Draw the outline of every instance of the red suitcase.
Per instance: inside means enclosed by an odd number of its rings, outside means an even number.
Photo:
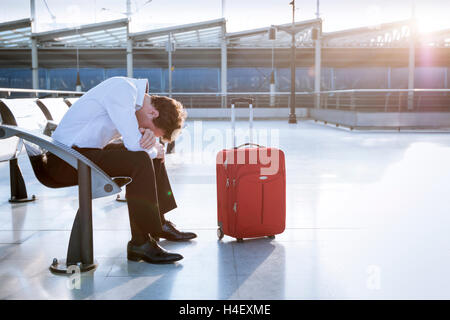
[[[283,232],[285,228],[286,200],[286,190],[285,157],[283,151],[276,148],[267,148],[251,143],[247,143],[238,147],[223,150],[218,153],[216,158],[218,221],[218,236],[220,240],[225,235],[235,237],[239,242],[246,238],[250,238],[267,236],[271,238]],[[249,104],[250,110],[250,133],[252,129],[253,116],[252,99],[231,99],[231,113],[233,133],[233,146],[235,146],[235,119],[234,104],[238,102],[245,102]],[[252,139],[252,133],[249,138]]]

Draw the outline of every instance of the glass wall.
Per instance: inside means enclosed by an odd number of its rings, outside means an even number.
[[[441,89],[446,88],[446,81],[448,87],[448,83],[445,78],[448,77],[448,69],[440,67],[417,67],[415,70],[415,88],[424,88]]]
[[[172,92],[216,92],[220,91],[220,72],[219,68],[175,68],[172,75],[173,79],[173,83]],[[165,82],[165,87],[163,91],[167,91],[169,86],[168,79],[168,72],[166,68],[164,76]]]
[[[32,88],[32,78],[31,69],[19,69],[10,68],[6,69],[0,69],[0,86],[8,88]],[[42,71],[38,74],[42,75]]]
[[[352,89],[381,89],[388,88],[387,77],[387,68],[379,68],[374,67],[370,68],[335,68],[334,73],[335,90]]]
[[[270,82],[271,68],[229,68],[227,74],[227,88],[228,92],[269,92]]]
[[[408,85],[408,68],[397,68],[380,67],[376,68],[321,68],[321,80],[322,90],[357,89],[382,89],[386,88],[399,89],[405,89]],[[174,68],[173,73],[172,92],[220,92],[220,68]],[[271,68],[260,68],[229,68],[227,76],[228,82],[228,92],[269,92]],[[63,69],[39,69],[39,85],[40,89],[65,90],[75,90],[77,69],[73,68]],[[450,80],[450,68],[440,67],[416,67],[415,72],[415,88],[448,88]],[[126,68],[107,69],[97,68],[83,68],[79,70],[83,91],[87,91],[109,77],[118,76],[126,76]],[[0,87],[15,88],[32,88],[32,82],[31,69],[19,69],[9,68],[0,70]],[[169,88],[167,68],[135,68],[133,77],[149,79],[150,87],[150,92],[167,92]],[[296,68],[296,91],[314,91],[314,68]],[[275,70],[276,91],[283,92],[290,92],[290,68],[279,68]]]

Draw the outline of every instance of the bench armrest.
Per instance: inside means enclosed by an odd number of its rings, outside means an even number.
[[[105,173],[95,164],[87,158],[75,150],[43,134],[35,133],[25,129],[15,126],[2,124],[0,127],[0,139],[5,139],[14,136],[21,138],[37,145],[44,149],[49,151],[69,164],[76,169],[78,169],[78,161],[80,161],[91,168],[91,175],[92,197],[93,199],[111,195],[118,193],[121,191],[120,187]]]

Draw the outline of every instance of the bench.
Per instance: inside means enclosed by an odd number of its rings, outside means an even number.
[[[87,158],[73,149],[41,133],[36,132],[13,125],[0,124],[0,138],[2,142],[10,139],[22,139],[26,152],[30,160],[36,178],[44,185],[51,188],[60,188],[74,186],[72,185],[64,185],[55,183],[44,169],[47,150],[66,162],[76,170],[78,185],[78,195],[79,207],[73,225],[69,242],[67,256],[65,260],[54,259],[50,267],[51,271],[57,273],[68,273],[74,266],[83,272],[95,269],[97,266],[93,253],[92,203],[93,199],[114,195],[121,191],[121,187],[130,181],[123,177],[116,179],[110,177],[97,166]]]
[[[42,133],[46,130],[48,131],[49,122],[48,115],[46,116],[45,111],[36,104],[36,99],[0,99],[0,116],[2,124],[15,125],[32,131],[36,133]],[[10,178],[11,196],[9,201],[14,203],[19,202],[26,202],[35,200],[35,196],[28,197],[26,188],[21,171],[18,165],[18,157],[23,149],[23,141],[17,137],[12,137],[8,139],[0,141],[0,161],[9,161],[10,173]]]
[[[56,128],[58,124],[71,105],[76,102],[79,98],[46,98],[44,99],[1,99],[0,104],[0,115],[3,124],[15,125],[25,129],[31,129],[35,132],[39,133],[43,133],[49,136]],[[22,149],[22,143],[18,138],[14,137],[0,142],[0,147],[7,152],[2,158],[0,153],[0,161],[10,160],[10,176],[11,194],[10,203],[34,201],[36,198],[35,194],[28,198],[25,183],[18,164],[17,158]],[[167,153],[174,153],[175,142],[167,144]],[[124,194],[118,194],[116,200],[122,202],[127,202]],[[121,181],[124,185],[130,182],[126,176]]]
[[[1,123],[18,126],[22,128],[29,129],[35,132],[50,135],[67,111],[69,106],[65,99],[61,98],[31,99],[0,99],[0,115]],[[11,194],[9,201],[15,203],[33,201],[37,198],[34,196],[28,197],[25,184],[18,162],[18,157],[23,149],[23,143],[19,138],[15,137],[0,142],[0,161],[9,161]]]

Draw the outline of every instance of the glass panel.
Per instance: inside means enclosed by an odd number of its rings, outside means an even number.
[[[387,67],[368,67],[366,68],[335,68],[335,82],[336,90],[347,89],[384,89],[388,87],[387,82]]]
[[[133,76],[136,78],[147,78],[149,82],[149,90],[150,94],[152,93],[159,92],[163,91],[161,87],[162,83],[162,69],[158,68],[149,69],[145,68],[136,68],[133,72]]]
[[[219,90],[218,76],[219,68],[175,68],[172,74],[173,78],[173,92],[218,92]],[[168,76],[166,77],[167,81],[168,81]],[[168,82],[166,87],[168,89]]]
[[[445,88],[445,67],[415,67],[415,88],[438,89]]]
[[[228,84],[228,92],[265,92],[269,91],[270,82],[271,68],[229,68],[227,76]]]

